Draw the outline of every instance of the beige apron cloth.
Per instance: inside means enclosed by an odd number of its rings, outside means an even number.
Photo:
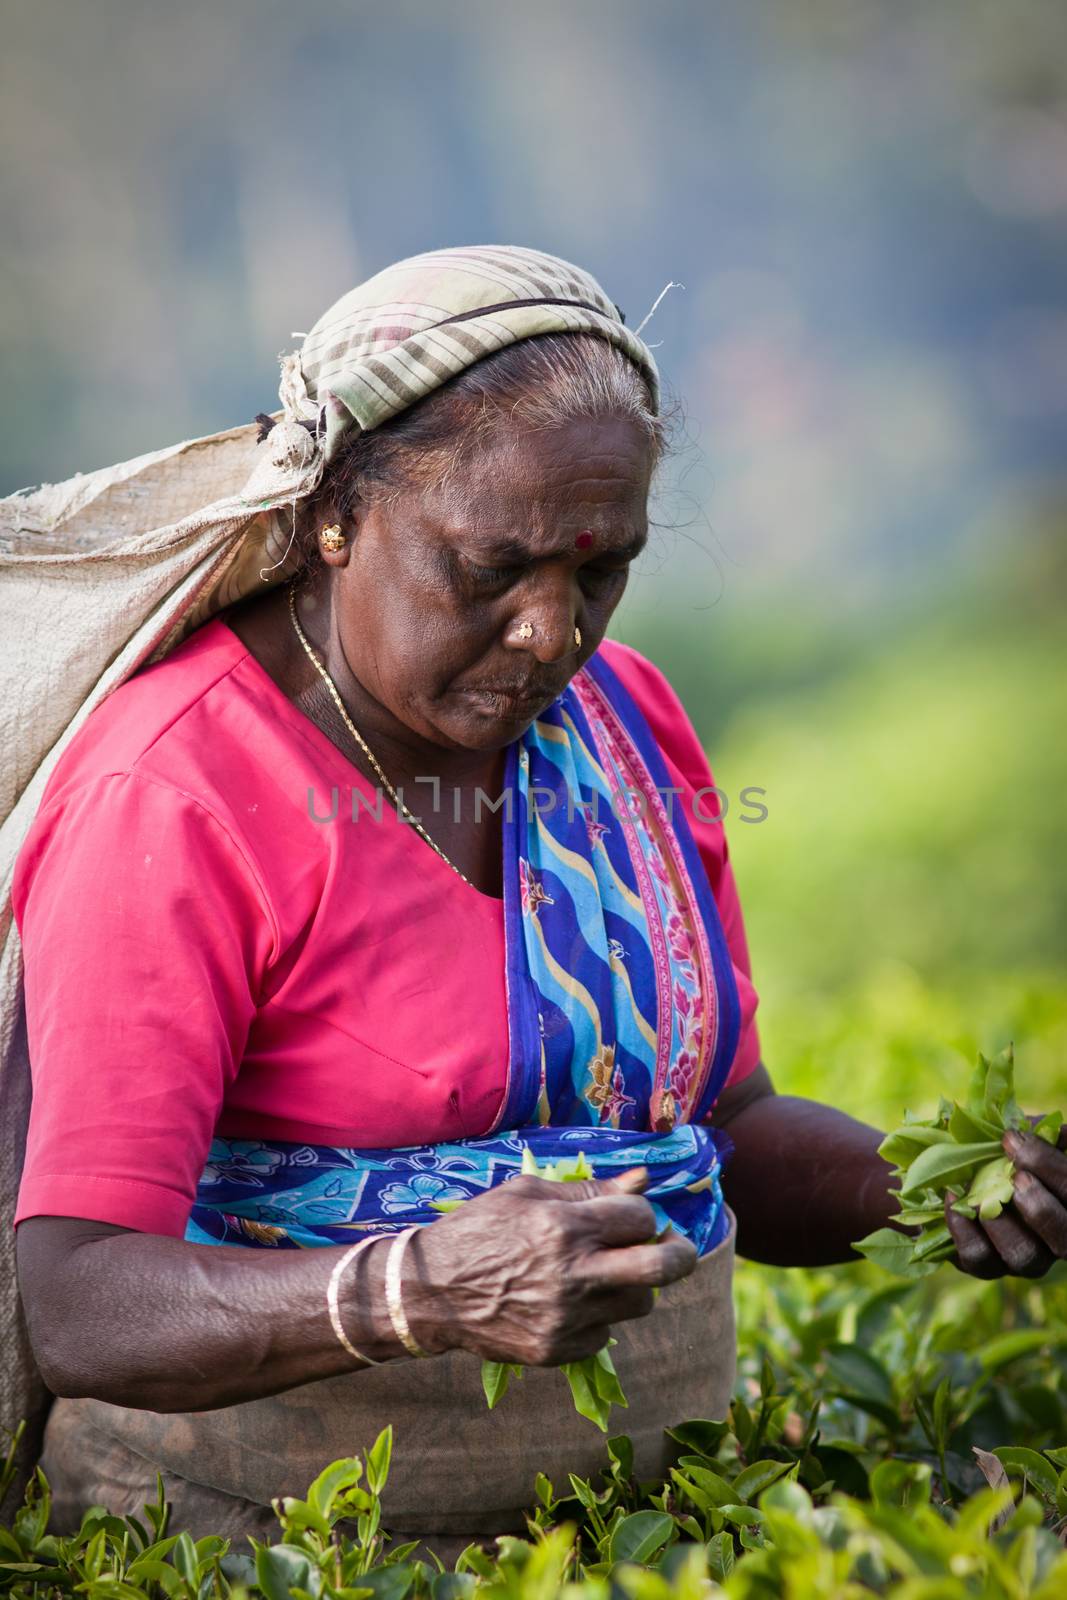
[[[394,1459],[383,1499],[383,1526],[396,1538],[419,1539],[447,1560],[472,1539],[524,1531],[523,1512],[534,1503],[534,1478],[541,1471],[564,1490],[570,1473],[593,1478],[605,1462],[604,1436],[573,1410],[565,1381],[557,1371],[530,1367],[494,1411],[487,1410],[476,1357],[457,1351],[424,1362],[402,1362],[307,1384],[273,1397],[206,1412],[159,1414],[88,1400],[56,1400],[46,1430],[41,1464],[53,1488],[53,1531],[73,1530],[88,1504],[103,1504],[118,1515],[136,1511],[154,1496],[158,1469],[173,1507],[172,1528],[234,1537],[280,1537],[270,1502],[274,1496],[300,1496],[325,1464],[364,1451],[387,1424],[394,1425]],[[612,1412],[610,1431],[631,1436],[637,1477],[663,1476],[674,1454],[663,1429],[690,1418],[723,1418],[731,1398],[737,1363],[732,1285],[736,1225],[731,1213],[729,1235],[687,1279],[664,1290],[650,1316],[618,1325],[613,1356],[630,1408]]]

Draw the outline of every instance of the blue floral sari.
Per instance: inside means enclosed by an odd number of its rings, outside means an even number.
[[[494,1125],[485,1136],[436,1145],[382,1150],[215,1138],[184,1236],[199,1243],[298,1248],[340,1243],[438,1220],[435,1202],[471,1198],[517,1175],[527,1148],[540,1163],[583,1152],[599,1178],[643,1164],[650,1172],[648,1195],[662,1225],[669,1221],[706,1254],[728,1231],[719,1178],[730,1143],[704,1123],[729,1073],[740,1033],[740,1009],[733,969],[708,877],[647,721],[611,668],[597,655],[507,753],[504,819],[504,904],[509,1051],[505,1094]]]

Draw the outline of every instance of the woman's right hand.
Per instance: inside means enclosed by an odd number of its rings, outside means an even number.
[[[559,1183],[524,1175],[466,1203],[414,1236],[405,1255],[402,1288],[403,1307],[415,1340],[430,1354],[460,1347],[492,1360],[542,1366],[558,1365],[587,1357],[605,1346],[612,1324],[649,1313],[656,1289],[688,1275],[698,1262],[691,1241],[673,1232],[657,1243],[654,1209],[641,1195],[648,1172],[638,1169],[612,1179]]]

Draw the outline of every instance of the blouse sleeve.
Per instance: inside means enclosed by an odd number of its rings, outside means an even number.
[[[159,780],[128,772],[98,776],[63,793],[39,810],[16,864],[12,900],[24,950],[27,1023],[33,1091],[27,1150],[15,1221],[42,1214],[87,1218],[152,1233],[182,1236],[226,1089],[235,1077],[277,934],[254,864],[224,825],[202,803]]]
[[[751,976],[751,965],[741,907],[716,796],[708,792],[693,806],[697,792],[714,788],[714,778],[699,739],[677,695],[662,672],[636,650],[611,640],[604,650],[605,656],[643,712],[675,782],[683,792],[674,798],[674,806],[683,808],[710,882],[731,959],[740,1002],[741,1032],[726,1086],[740,1082],[760,1065],[760,1045],[755,1017],[759,1001]]]

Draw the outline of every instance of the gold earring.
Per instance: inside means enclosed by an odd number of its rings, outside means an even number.
[[[521,639],[528,639],[532,637],[534,632],[533,626],[528,622],[523,622],[519,627],[517,631],[517,637]]]
[[[576,625],[574,632],[575,647],[579,648],[581,647],[582,637],[580,629]]]
[[[323,550],[334,553],[343,549],[348,541],[339,524],[323,527],[320,534],[320,540]]]

